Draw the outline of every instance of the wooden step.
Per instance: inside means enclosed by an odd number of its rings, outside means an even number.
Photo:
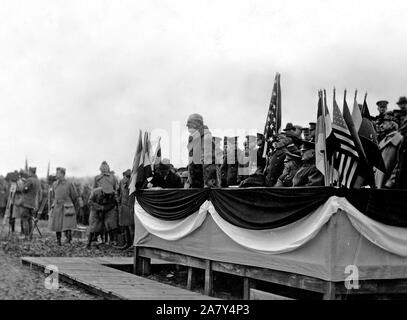
[[[34,269],[44,272],[46,267],[52,265],[58,267],[59,281],[66,282],[78,286],[90,292],[108,299],[141,300],[216,300],[216,298],[207,296],[194,292],[138,276],[106,266],[109,265],[128,265],[133,263],[133,259],[125,257],[99,257],[95,258],[79,257],[21,257],[22,264]]]

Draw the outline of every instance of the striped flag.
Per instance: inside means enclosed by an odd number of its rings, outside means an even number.
[[[359,160],[359,156],[354,142],[348,127],[334,98],[333,105],[333,117],[332,128],[334,135],[338,142],[338,146],[337,151],[335,157],[334,166],[338,173],[338,184],[350,188],[353,184],[356,178],[355,174],[358,164]]]
[[[367,183],[373,187],[374,187],[374,178],[373,169],[368,160],[365,150],[358,132],[361,127],[361,122],[355,123],[360,127],[358,128],[356,127],[351,114],[348,106],[346,102],[346,90],[345,90],[343,110],[343,116],[346,123],[349,129],[351,135],[356,147],[356,149],[359,155],[359,162],[357,175],[359,175],[358,184]],[[354,101],[355,110],[360,110],[356,100],[357,94],[356,90]],[[358,118],[360,120],[358,114]]]
[[[136,183],[139,165],[140,165],[140,160],[142,157],[143,148],[142,137],[142,132],[140,129],[139,133],[139,137],[138,141],[135,155],[133,160],[132,171],[129,186],[129,194],[131,194],[135,192],[136,188]]]
[[[280,78],[280,74],[276,73],[274,84],[268,112],[264,130],[265,142],[265,146],[264,150],[263,157],[266,157],[267,152],[269,148],[267,147],[272,144],[270,143],[270,139],[276,136],[280,132],[281,126],[281,93]]]
[[[155,165],[159,164],[161,161],[161,147],[160,143],[161,137],[158,137],[158,140],[156,149],[152,159],[152,164]]]
[[[329,161],[331,158],[331,154],[334,147],[335,139],[332,132],[332,128],[331,121],[328,109],[326,103],[326,93],[324,90],[324,97],[321,90],[319,92],[318,107],[317,115],[316,136],[315,146],[316,154],[316,166],[319,171],[324,175],[325,179],[325,184],[326,186],[330,184],[330,166]]]

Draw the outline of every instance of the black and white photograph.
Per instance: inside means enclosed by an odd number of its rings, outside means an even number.
[[[0,0],[0,300],[143,300],[153,319],[257,318],[256,306],[289,300],[300,301],[337,300],[348,301],[407,300],[407,2],[402,0],[380,1],[354,0],[237,0],[233,1],[157,0]]]

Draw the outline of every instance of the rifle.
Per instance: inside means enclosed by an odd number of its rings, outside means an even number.
[[[17,184],[13,182],[10,187],[5,214],[3,219],[2,224],[0,231],[0,235],[8,219],[9,222],[9,235],[10,233],[12,217],[12,207],[14,204],[14,200],[17,187]]]

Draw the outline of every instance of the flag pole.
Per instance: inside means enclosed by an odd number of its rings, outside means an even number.
[[[327,155],[326,136],[326,125],[325,121],[326,117],[326,111],[325,113],[326,107],[326,92],[324,88],[323,93],[323,137],[323,141],[325,148],[323,151],[324,152],[324,156],[325,176],[325,186],[329,186],[329,168],[327,159]],[[322,90],[321,92],[321,99],[322,97]]]
[[[339,172],[338,171],[337,183],[337,187],[340,188],[341,185]],[[336,103],[336,89],[334,86],[334,96],[333,94],[334,103]],[[345,93],[344,97],[346,97],[346,90],[345,88]],[[338,155],[338,152],[335,153]]]

